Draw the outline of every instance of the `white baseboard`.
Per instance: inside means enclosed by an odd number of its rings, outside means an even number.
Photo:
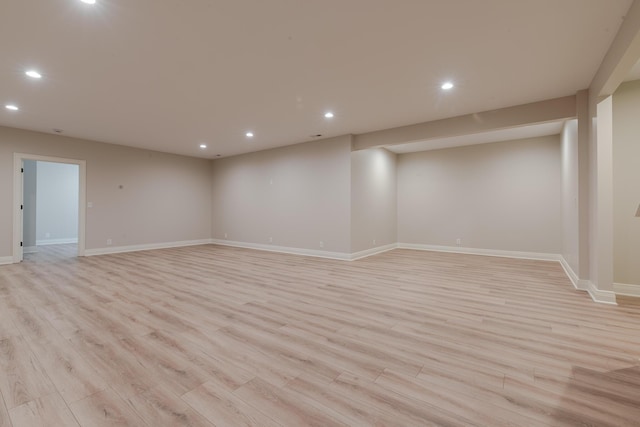
[[[350,260],[356,260],[360,259],[384,252],[395,249],[399,246],[396,242],[391,244],[385,245],[357,252],[350,255]]]
[[[396,247],[403,249],[409,249],[430,251],[443,252],[478,255],[500,257],[523,259],[554,261],[560,261],[561,257],[561,254],[542,253],[499,250],[461,247],[453,246],[446,246],[419,244],[407,243],[399,243]]]
[[[30,246],[28,247],[24,247],[23,249],[23,253],[26,254],[33,253],[37,253],[38,251],[37,246]]]
[[[575,288],[575,289],[580,290],[588,291],[589,286],[588,285],[588,281],[579,279],[579,278],[565,259],[562,255],[560,258],[560,263],[564,270],[567,275]]]
[[[53,239],[37,240],[36,243],[37,246],[51,245],[62,244],[77,244],[78,242],[78,238],[62,238],[58,239]]]
[[[587,291],[591,297],[595,302],[608,304],[617,305],[616,298],[616,293],[612,291],[608,291],[600,290],[590,281],[586,281]]]
[[[172,248],[207,244],[211,243],[211,239],[203,239],[199,240],[195,240],[171,242],[148,244],[123,246],[88,249],[85,250],[85,256],[91,256],[111,254],[131,252],[148,250]]]
[[[599,290],[591,281],[579,279],[564,258],[559,254],[537,253],[499,250],[470,248],[453,247],[432,245],[414,244],[399,243],[397,248],[445,252],[491,256],[525,259],[553,261],[559,262],[567,274],[574,287],[579,290],[586,290],[594,302],[609,304],[616,304],[615,292]]]
[[[404,244],[402,243],[398,245],[399,248],[425,250],[489,256],[507,257],[511,258],[554,261],[559,262],[573,285],[578,290],[582,290],[588,292],[593,301],[600,303],[616,304],[615,293],[608,291],[604,291],[597,289],[593,283],[587,280],[579,279],[575,273],[563,257],[559,254],[536,253],[526,252],[496,250],[469,248],[449,247],[429,245],[411,244]]]
[[[615,293],[610,291],[605,291],[597,289],[595,285],[589,280],[580,279],[570,266],[566,260],[561,255],[560,259],[560,263],[573,285],[576,289],[586,291],[590,296],[594,302],[609,304],[617,304],[616,302]]]
[[[351,254],[347,253],[277,246],[265,244],[250,243],[216,239],[195,240],[161,243],[89,249],[85,251],[85,256],[92,256],[139,251],[211,244],[292,254],[349,261],[359,259],[398,248],[420,250],[489,256],[551,261],[556,261],[560,263],[575,288],[587,291],[593,300],[599,303],[616,304],[616,294],[640,297],[640,285],[614,283],[614,292],[600,290],[590,281],[580,279],[561,255],[557,254],[540,253],[486,249],[453,247],[433,245],[401,243],[395,243],[369,249]],[[13,264],[13,257],[0,257],[0,265]],[[77,243],[77,239],[73,242],[57,242],[48,244]],[[34,247],[25,247],[25,254],[29,250]]]
[[[613,283],[613,290],[615,294],[620,295],[631,296],[636,297],[640,297],[640,284],[633,284]]]
[[[325,258],[341,260],[351,260],[351,254],[339,252],[334,252],[319,250],[298,248],[278,246],[269,244],[263,244],[242,242],[219,239],[211,239],[211,243],[218,245],[251,249],[282,253]]]

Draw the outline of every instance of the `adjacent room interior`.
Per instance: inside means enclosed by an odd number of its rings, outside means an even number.
[[[31,160],[24,160],[22,164],[23,174],[23,218],[22,225],[23,247],[23,261],[32,261],[52,257],[60,259],[77,256],[79,219],[79,165]]]
[[[194,2],[191,6],[114,0],[11,1],[0,17],[0,41],[7,64],[0,69],[0,426],[185,425],[327,426],[394,425],[632,426],[640,420],[640,189],[640,120],[640,0],[486,1],[391,2],[383,0],[345,2]],[[29,29],[35,36],[16,40],[15,32]]]

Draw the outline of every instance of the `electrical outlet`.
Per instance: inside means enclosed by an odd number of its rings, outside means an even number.
[[[106,242],[106,243],[108,246],[112,245],[112,239],[110,238],[108,238]]]
[[[376,243],[376,239],[373,239],[373,244],[375,247]]]
[[[324,243],[325,242],[321,241],[319,243],[320,248],[324,248]]]
[[[269,237],[269,243],[273,243],[273,237]]]
[[[224,237],[226,240],[228,236],[227,233],[224,233]]]
[[[461,245],[461,238],[457,238],[456,240],[456,244],[459,245]]]

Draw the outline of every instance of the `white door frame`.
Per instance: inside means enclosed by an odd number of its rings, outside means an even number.
[[[22,261],[23,257],[23,247],[20,245],[23,240],[23,211],[20,206],[23,204],[23,182],[22,169],[24,160],[29,160],[60,163],[73,164],[79,166],[78,236],[78,256],[85,256],[85,235],[86,213],[86,160],[70,159],[20,153],[14,153],[14,162],[13,215],[13,263],[18,263]]]

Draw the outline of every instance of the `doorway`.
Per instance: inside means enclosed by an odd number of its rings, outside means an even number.
[[[86,168],[84,160],[67,159],[16,153],[14,157],[14,210],[13,263],[34,259],[53,260],[67,257],[84,256],[85,248],[85,184]]]

